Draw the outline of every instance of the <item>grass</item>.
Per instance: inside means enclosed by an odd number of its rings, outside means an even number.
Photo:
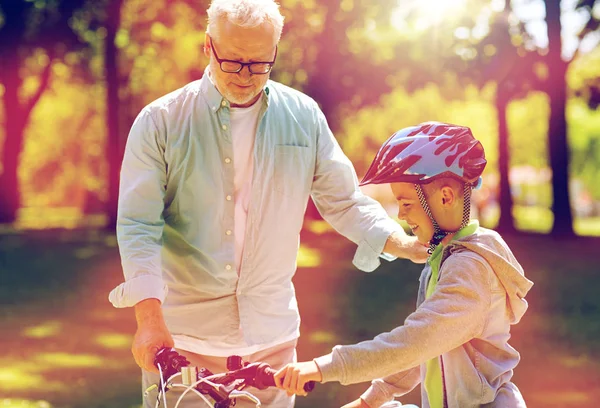
[[[138,406],[140,397],[139,372],[129,352],[134,323],[132,311],[112,309],[106,298],[108,291],[122,280],[117,249],[113,237],[97,230],[54,230],[0,235],[0,324],[2,331],[0,346],[4,352],[0,357],[0,407],[89,408]],[[521,323],[514,327],[512,343],[521,353],[523,359],[515,373],[515,380],[523,392],[530,407],[595,407],[600,395],[600,282],[597,249],[600,243],[598,238],[557,239],[542,235],[518,235],[506,238],[535,285],[529,295],[530,309]],[[355,246],[318,223],[303,230],[300,268],[294,279],[303,320],[299,359],[307,359],[329,352],[332,346],[365,340],[399,325],[414,308],[420,266],[401,260],[385,263],[374,273],[366,274],[355,270],[351,263]],[[343,387],[338,384],[320,385],[310,397],[298,399],[297,408],[318,408],[337,407],[359,396],[368,384]],[[419,396],[414,391],[402,402],[418,404]]]

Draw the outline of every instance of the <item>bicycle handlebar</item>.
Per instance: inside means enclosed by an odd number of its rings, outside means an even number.
[[[227,408],[231,406],[232,399],[242,396],[252,399],[256,397],[242,390],[247,387],[252,387],[263,390],[269,387],[276,386],[274,376],[276,372],[268,363],[251,363],[243,362],[240,356],[230,356],[227,360],[227,372],[220,374],[214,374],[205,368],[191,367],[189,361],[173,349],[163,348],[157,352],[154,362],[156,366],[161,368],[163,389],[167,391],[170,387],[169,382],[174,375],[181,374],[185,385],[192,387],[202,394],[207,394],[215,401],[214,408]],[[304,384],[304,390],[309,393],[314,389],[315,381]]]

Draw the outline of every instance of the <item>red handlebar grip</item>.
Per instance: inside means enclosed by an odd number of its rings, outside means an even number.
[[[274,378],[274,374],[278,371],[269,367],[260,373],[265,376],[261,376],[260,382],[267,386],[273,387],[276,386]],[[315,385],[315,381],[310,381],[306,383],[303,388],[306,393],[313,391]],[[259,377],[260,374],[256,376]],[[257,382],[259,381],[257,377]]]

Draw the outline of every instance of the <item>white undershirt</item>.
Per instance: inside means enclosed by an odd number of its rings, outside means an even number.
[[[241,262],[244,245],[247,215],[250,202],[253,171],[253,156],[254,144],[261,104],[262,97],[250,107],[242,108],[230,108],[230,123],[232,136],[234,173],[234,196],[235,204],[234,227],[235,249],[235,265],[239,275],[241,266]]]

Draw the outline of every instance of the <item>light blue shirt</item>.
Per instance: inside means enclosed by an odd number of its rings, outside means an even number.
[[[309,196],[313,199],[322,216],[339,232],[359,245],[353,263],[362,270],[371,271],[376,268],[388,235],[401,229],[385,212],[379,204],[361,193],[353,166],[341,150],[316,102],[308,96],[271,80],[265,86],[254,149],[254,168],[250,206],[248,212],[244,249],[239,276],[235,268],[234,251],[234,174],[229,104],[210,81],[207,71],[202,78],[149,104],[137,117],[130,131],[122,167],[117,227],[117,234],[125,281],[111,292],[110,299],[115,307],[129,307],[149,297],[162,301],[165,320],[171,333],[189,336],[199,342],[207,355],[228,355],[233,351],[242,352],[249,347],[267,347],[298,337],[300,322],[293,284],[300,233]]]

